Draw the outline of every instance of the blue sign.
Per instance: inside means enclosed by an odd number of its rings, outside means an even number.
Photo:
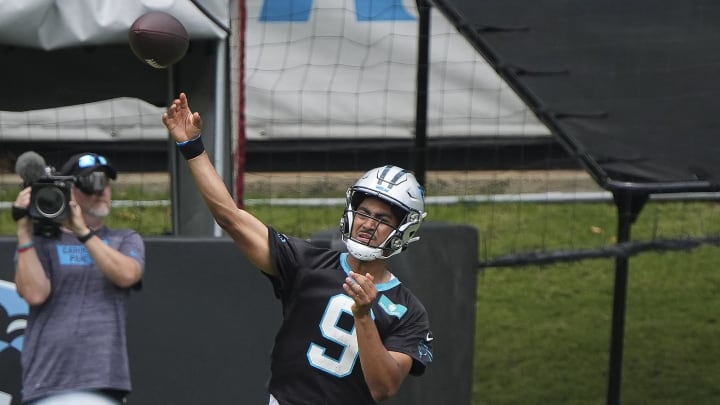
[[[402,0],[355,0],[355,8],[357,21],[411,21],[416,19],[406,8],[403,4]],[[311,13],[313,9],[313,0],[265,0],[262,7],[262,12],[258,20],[268,22],[306,22],[310,20]]]
[[[20,404],[21,372],[20,359],[24,335],[26,328],[29,309],[27,302],[18,295],[15,284],[0,279],[0,404]]]
[[[14,284],[9,282],[0,280],[0,352],[5,350],[14,349],[19,352],[22,348],[23,336],[26,327],[29,310],[28,303],[18,295]]]

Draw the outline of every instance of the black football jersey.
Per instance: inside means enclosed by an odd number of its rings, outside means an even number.
[[[270,228],[269,237],[273,265],[279,276],[271,278],[275,293],[282,303],[283,321],[275,339],[272,355],[269,391],[281,404],[344,405],[374,403],[362,373],[351,306],[354,301],[341,288],[350,270],[347,254],[317,247],[304,240],[283,235]],[[377,285],[378,297],[371,312],[383,343],[388,350],[408,354],[413,360],[411,375],[421,375],[432,360],[432,338],[426,310],[422,304],[394,275],[389,282]]]

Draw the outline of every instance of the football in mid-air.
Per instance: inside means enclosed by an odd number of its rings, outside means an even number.
[[[189,36],[183,24],[175,17],[167,13],[159,11],[151,11],[137,18],[130,28],[128,35],[129,44],[134,54],[142,61],[155,68],[162,69],[166,68],[181,60],[185,55],[189,46]]]

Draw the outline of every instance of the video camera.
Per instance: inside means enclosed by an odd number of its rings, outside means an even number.
[[[45,175],[39,178],[31,184],[31,199],[28,208],[28,215],[32,218],[44,221],[51,221],[59,223],[69,216],[69,203],[71,199],[71,189],[73,184],[76,180],[75,176],[66,176],[58,175],[53,167],[47,166],[45,169]]]
[[[63,167],[61,174],[56,171],[54,167],[47,165],[43,157],[31,150],[18,156],[14,171],[23,178],[23,188],[31,186],[31,196],[27,214],[35,220],[35,230],[37,234],[51,235],[59,233],[59,226],[70,214],[69,203],[71,199],[71,191],[73,184],[86,194],[102,194],[110,179],[116,178],[116,172],[108,163],[105,157],[93,153],[79,154],[70,159],[66,165],[71,163],[72,167]],[[100,168],[104,170],[94,170]]]

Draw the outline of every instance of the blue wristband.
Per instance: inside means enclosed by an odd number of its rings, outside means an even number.
[[[201,138],[202,134],[199,134],[198,136],[190,140],[182,142],[176,142],[177,147],[186,160],[189,160],[198,156],[205,151],[204,145]]]
[[[24,244],[18,245],[16,249],[17,253],[22,253],[32,248],[33,248],[34,244],[32,241]]]

